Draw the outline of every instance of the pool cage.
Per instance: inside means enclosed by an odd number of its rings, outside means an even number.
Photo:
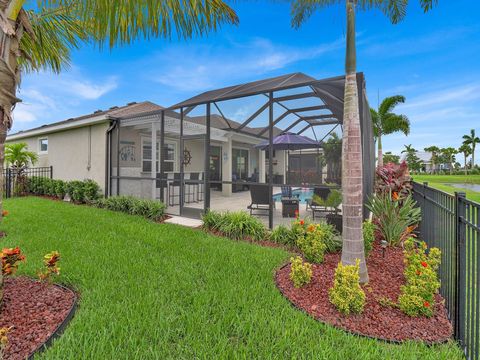
[[[162,201],[166,204],[168,213],[190,217],[199,217],[209,209],[225,211],[244,210],[260,217],[271,227],[288,221],[294,210],[305,216],[318,219],[322,217],[322,211],[312,206],[313,194],[322,195],[342,186],[341,162],[343,105],[345,77],[341,76],[322,80],[317,80],[300,72],[205,92],[168,108],[139,115],[112,119],[112,124],[107,132],[107,195],[128,195]],[[358,73],[357,78],[362,136],[364,175],[364,199],[373,191],[374,171],[374,147],[372,126],[363,73]],[[274,144],[285,134],[314,143],[311,148],[279,147]]]

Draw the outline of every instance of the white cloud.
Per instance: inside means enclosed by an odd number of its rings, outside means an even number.
[[[117,79],[114,77],[107,79],[104,83],[96,84],[89,81],[75,81],[69,82],[69,92],[76,94],[81,97],[85,99],[93,100],[99,98],[105,94],[117,88],[118,86]]]

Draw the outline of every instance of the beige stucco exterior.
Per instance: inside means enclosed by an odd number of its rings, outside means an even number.
[[[106,120],[105,122],[55,132],[32,135],[25,134],[25,138],[17,135],[12,139],[7,138],[7,143],[16,143],[25,142],[28,146],[28,150],[36,152],[39,156],[38,163],[34,165],[38,167],[49,166],[53,166],[53,176],[55,179],[68,180],[79,180],[90,179],[96,181],[103,190],[105,185],[106,137],[106,132],[109,124]],[[40,151],[40,139],[48,138],[48,151],[44,153]]]

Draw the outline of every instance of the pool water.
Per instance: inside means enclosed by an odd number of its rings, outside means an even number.
[[[301,204],[302,203],[306,203],[306,199],[311,199],[313,195],[313,189],[305,188],[297,188],[299,189],[294,189],[292,192],[293,197],[298,197]],[[273,195],[274,201],[279,202],[281,201],[282,196],[281,192]]]
[[[452,186],[457,188],[470,190],[478,192],[480,192],[480,184],[459,183],[448,183],[444,185],[447,185]]]

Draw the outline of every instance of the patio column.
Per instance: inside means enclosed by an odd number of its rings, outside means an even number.
[[[269,160],[268,177],[269,179],[268,184],[269,184],[268,188],[270,205],[269,208],[269,228],[273,230],[273,204],[274,206],[273,199],[273,92],[269,92],[269,145],[268,149],[269,153]]]
[[[157,170],[156,166],[157,158],[157,150],[156,152],[157,146],[157,134],[158,126],[157,122],[153,121],[151,125],[151,145],[152,143],[151,152],[152,150],[151,156],[152,160],[151,169],[151,178],[154,179],[156,178]],[[152,180],[152,199],[155,200],[157,195],[156,193],[157,189],[155,180]]]
[[[265,155],[265,151],[264,151],[260,149],[258,150],[259,154],[259,157],[258,155],[259,161],[259,183],[265,183],[266,176],[265,167],[265,163],[266,159]]]
[[[228,182],[232,181],[232,140],[231,136],[228,136],[228,141],[222,145],[222,160],[221,158],[222,164],[222,181],[228,181]],[[232,192],[232,185],[223,183],[222,186],[222,195],[227,196],[231,196]]]

